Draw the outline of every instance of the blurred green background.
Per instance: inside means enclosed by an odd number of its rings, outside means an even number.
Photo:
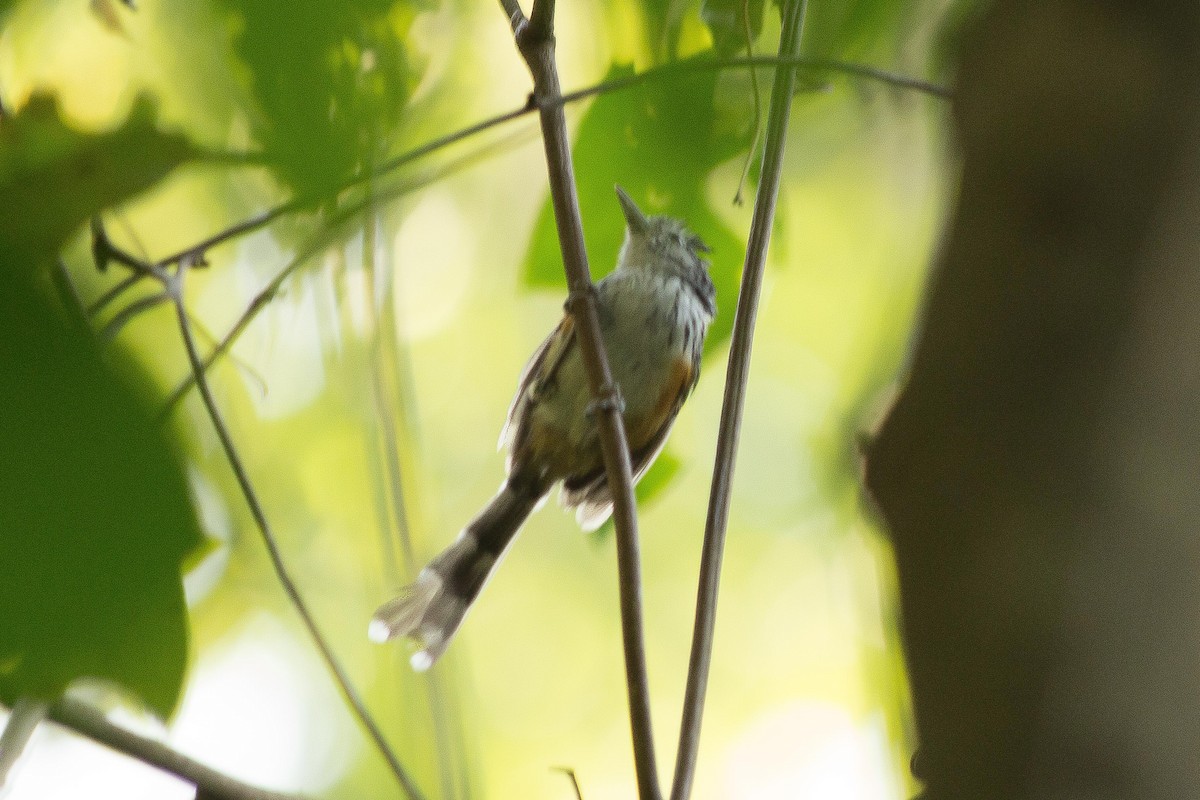
[[[210,153],[104,215],[110,237],[133,255],[157,259],[295,196],[324,200],[207,253],[210,267],[188,273],[186,298],[207,352],[283,269],[295,270],[211,374],[218,401],[299,586],[394,746],[431,798],[569,798],[573,791],[558,767],[574,768],[587,800],[634,795],[612,535],[585,536],[553,503],[534,516],[433,675],[412,675],[404,645],[374,647],[364,637],[370,614],[452,537],[500,485],[504,462],[494,445],[521,366],[561,314],[563,295],[536,121],[526,116],[339,195],[329,189],[374,163],[526,101],[530,81],[497,5],[459,2],[141,2],[135,12],[117,3],[26,0],[0,5],[0,96],[16,120],[35,91],[56,95],[65,123],[83,132],[118,128],[141,96],[155,107],[160,126]],[[890,555],[859,489],[856,440],[878,414],[901,367],[925,271],[955,178],[946,101],[828,72],[801,73],[761,311],[736,478],[696,798],[899,798],[910,794],[911,733]],[[623,229],[611,185],[621,181],[648,210],[683,217],[712,245],[721,312],[698,389],[681,414],[651,496],[641,506],[648,661],[661,772],[668,775],[678,727],[728,336],[751,209],[733,204],[753,130],[754,105],[746,69],[680,76],[569,105],[585,226],[596,277],[610,270]],[[189,392],[165,428],[179,446],[203,533],[218,543],[186,577],[192,650],[181,706],[162,734],[176,747],[247,781],[322,797],[399,797],[385,765],[361,735],[279,587],[203,405]],[[560,4],[557,52],[565,90],[676,59],[708,58],[715,38],[727,53],[745,45],[720,23],[723,3],[634,1]],[[948,82],[958,27],[971,2],[810,2],[804,52]],[[51,729],[41,731],[14,782],[14,797],[189,797],[186,786]],[[152,404],[160,406],[189,371],[173,313],[163,305],[124,324],[108,350],[132,355],[153,383]],[[124,276],[95,270],[82,227],[62,251],[70,277],[86,306]],[[755,53],[775,51],[779,12],[768,4]],[[147,292],[136,288],[92,321],[102,331],[121,305]],[[149,718],[125,710],[121,722],[159,729]],[[255,164],[231,164],[227,154],[250,153]],[[758,70],[764,108],[771,71]]]

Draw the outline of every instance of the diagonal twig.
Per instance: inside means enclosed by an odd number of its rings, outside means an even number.
[[[123,307],[104,327],[99,334],[100,341],[107,343],[113,341],[124,327],[137,316],[168,301],[170,297],[164,292],[157,293],[141,298]]]
[[[558,102],[561,92],[554,54],[554,0],[536,0],[528,20],[515,0],[500,0],[509,19],[518,48],[533,78],[535,102],[539,110],[552,201],[569,289],[568,310],[573,316],[590,393],[597,410],[595,417],[607,479],[614,500],[613,517],[616,533],[624,653],[637,786],[640,800],[657,800],[661,797],[654,755],[642,616],[641,571],[632,473],[624,424],[602,336],[593,284],[590,275],[562,102]]]
[[[352,711],[392,771],[401,787],[412,800],[421,800],[423,796],[386,740],[316,622],[287,568],[264,510],[214,398],[206,377],[192,330],[190,318],[183,301],[183,279],[188,271],[186,262],[180,264],[178,270],[165,281],[165,288],[174,306],[184,347],[200,394],[221,444],[264,542],[277,578],[304,625]]]
[[[86,307],[86,316],[91,317],[97,315],[129,289],[141,281],[146,275],[136,272],[127,276],[117,283]]]
[[[184,302],[183,291],[184,278],[192,267],[202,263],[204,252],[192,251],[173,264],[143,262],[113,244],[105,232],[102,222],[98,216],[92,223],[94,255],[98,264],[119,263],[134,274],[154,278],[163,288],[155,297],[171,303],[175,311],[186,355],[202,400],[241,490],[261,535],[277,578],[353,713],[385,761],[410,800],[423,800],[423,796],[387,741],[322,632],[290,574],[264,510],[211,391],[195,339],[190,315]]]
[[[268,790],[246,784],[186,756],[163,743],[134,733],[110,722],[101,711],[70,697],[64,697],[50,707],[48,715],[50,720],[74,732],[113,750],[173,775],[195,786],[198,793],[223,800],[302,800],[298,795]]]
[[[697,606],[671,800],[688,800],[694,778],[713,639],[722,557],[728,520],[732,482],[748,378],[755,323],[764,266],[774,220],[789,115],[795,80],[795,69],[778,68],[774,77],[761,176],[756,197],[730,348],[724,396],[701,562]],[[790,0],[784,8],[779,62],[794,58],[799,48],[807,0]]]
[[[3,794],[10,773],[24,752],[35,730],[47,715],[48,707],[44,701],[20,697],[12,706],[7,720],[0,734],[0,794]]]
[[[366,209],[373,205],[381,205],[431,182],[442,179],[469,164],[475,155],[468,155],[419,177],[402,182],[385,190],[374,190],[369,195],[333,212],[319,232],[310,238],[264,288],[258,292],[230,329],[203,361],[204,371],[208,372],[216,362],[225,356],[255,318],[279,293],[288,279],[315,254],[334,240],[343,226],[356,219]],[[195,384],[196,376],[190,371],[166,399],[159,418],[166,420]],[[182,251],[192,257],[204,254],[194,250]],[[172,259],[164,259],[160,264],[169,265]]]

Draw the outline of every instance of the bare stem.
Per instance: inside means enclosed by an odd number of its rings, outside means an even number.
[[[554,767],[553,769],[564,774],[571,782],[576,800],[584,800],[582,790],[578,778],[574,769],[570,767]]]
[[[167,289],[174,304],[181,334],[196,384],[222,446],[262,537],[277,578],[308,632],[354,714],[389,766],[405,793],[414,800],[420,800],[423,796],[384,737],[320,629],[287,568],[263,508],[211,391],[192,331],[189,317],[183,301],[182,282],[187,270],[182,267],[168,284]]]
[[[952,98],[952,90],[935,83],[863,64],[828,59],[775,55],[771,56],[748,56],[706,60],[696,59],[667,63],[637,74],[603,81],[591,86],[565,93],[555,103],[567,104],[589,97],[609,93],[645,83],[672,78],[680,75],[733,68],[751,69],[761,66],[791,66],[807,72],[831,72],[875,81],[897,89],[914,91],[944,100]]]
[[[168,773],[196,786],[198,793],[223,800],[299,800],[299,796],[267,790],[243,783],[194,760],[158,741],[138,735],[108,721],[104,714],[86,704],[65,696],[49,708],[49,719],[104,746]]]
[[[795,81],[795,69],[777,68],[773,84],[761,178],[758,186],[733,331],[701,562],[696,614],[671,800],[687,800],[693,785],[712,648],[722,558],[729,513],[730,497],[746,391],[761,282],[774,218],[782,169],[783,153]],[[784,8],[779,63],[791,63],[799,49],[807,0],[790,0]]]
[[[616,532],[624,652],[636,776],[640,800],[659,800],[660,794],[653,744],[642,616],[641,575],[633,481],[626,435],[615,386],[601,333],[594,287],[590,276],[559,83],[554,54],[553,0],[536,0],[528,21],[514,0],[500,0],[508,16],[518,48],[533,78],[535,103],[539,110],[553,207],[569,290],[568,309],[574,318],[583,364],[596,411],[595,416],[608,483],[614,500],[613,518]]]

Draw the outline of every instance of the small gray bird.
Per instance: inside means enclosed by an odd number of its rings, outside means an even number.
[[[590,396],[572,319],[568,313],[533,355],[522,374],[499,443],[508,450],[507,477],[496,496],[461,532],[455,541],[421,571],[415,583],[376,611],[367,634],[379,643],[402,635],[416,640],[422,647],[410,660],[415,670],[426,670],[444,652],[468,610],[527,517],[541,504],[555,483],[562,481],[562,505],[577,508],[577,520],[585,530],[595,529],[611,514],[612,504],[594,421],[589,411]],[[702,256],[710,249],[679,220],[664,216],[645,216],[620,186],[615,188],[628,226],[616,269],[596,285],[600,325],[612,372],[624,403],[623,415],[635,479],[640,479],[661,451],[678,411],[698,381],[704,337],[716,312],[715,290]]]

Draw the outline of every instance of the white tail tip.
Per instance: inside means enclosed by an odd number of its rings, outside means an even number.
[[[392,638],[392,631],[390,626],[381,619],[375,618],[370,621],[368,628],[367,635],[369,640],[375,643],[385,643]]]
[[[444,590],[444,582],[434,569],[426,568],[420,574],[416,583],[409,587],[396,598],[380,607],[369,624],[367,634],[370,641],[382,643],[398,637],[407,637],[417,642],[422,649],[410,658],[412,669],[425,672],[441,656],[462,620],[469,605],[464,599]]]

